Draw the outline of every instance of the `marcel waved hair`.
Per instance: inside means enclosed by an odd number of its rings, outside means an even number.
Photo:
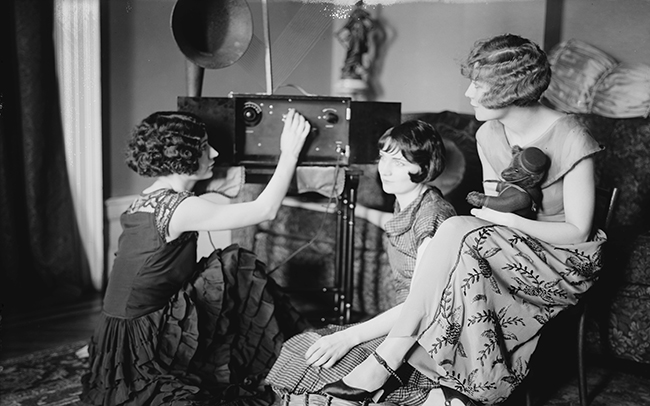
[[[134,129],[126,150],[126,162],[129,167],[141,176],[152,177],[163,176],[173,174],[191,174],[199,170],[199,160],[203,152],[203,142],[206,132],[204,123],[195,115],[183,112],[156,112],[145,118]]]
[[[391,153],[399,149],[406,160],[419,166],[420,170],[415,174],[409,174],[411,181],[415,183],[425,183],[433,180],[439,176],[445,168],[446,150],[441,137],[437,131],[432,125],[420,120],[410,120],[389,129],[379,138],[378,143],[379,150]]]
[[[476,42],[467,59],[461,66],[461,73],[471,80],[487,84],[488,89],[479,102],[487,108],[496,109],[513,105],[522,107],[531,105],[537,102],[549,85],[551,77],[551,69],[545,52],[536,44],[529,40],[513,34],[506,34]]]

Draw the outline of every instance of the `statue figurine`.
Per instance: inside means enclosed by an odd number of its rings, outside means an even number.
[[[337,38],[347,49],[344,65],[341,71],[341,81],[338,88],[347,93],[365,93],[368,89],[372,65],[376,57],[378,43],[381,29],[377,21],[373,19],[370,15],[363,7],[363,1],[357,2],[346,23],[336,34]]]

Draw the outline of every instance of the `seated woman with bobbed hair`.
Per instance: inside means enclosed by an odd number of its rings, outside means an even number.
[[[396,202],[394,211],[378,218],[376,224],[384,229],[389,243],[387,250],[396,296],[397,305],[364,322],[350,326],[331,326],[320,330],[307,332],[294,337],[285,344],[278,360],[269,374],[267,381],[279,395],[285,397],[295,395],[300,399],[307,393],[318,391],[326,384],[344,376],[370,355],[381,342],[400,316],[401,304],[407,297],[418,258],[443,222],[456,214],[451,204],[444,199],[440,191],[429,184],[439,176],[445,168],[446,151],[441,137],[433,126],[422,121],[407,121],[386,131],[378,141],[379,159],[377,168],[384,192],[395,196]],[[432,385],[423,375],[416,374],[397,392],[387,393],[386,401],[401,405],[417,404],[425,399]],[[406,379],[406,373],[406,368],[399,373]]]
[[[602,150],[577,118],[546,108],[538,101],[550,82],[551,70],[546,55],[536,44],[519,36],[507,34],[477,42],[462,66],[462,73],[471,81],[466,93],[477,119],[486,122],[477,130],[476,139],[486,187],[493,184],[510,162],[513,147],[538,147],[551,159],[548,174],[542,184],[542,202],[535,220],[483,207],[472,209],[473,216],[456,216],[445,221],[433,237],[418,263],[408,296],[386,339],[377,347],[375,356],[369,357],[343,378],[324,387],[322,392],[341,399],[360,401],[389,386],[385,384],[405,361],[430,380],[436,388],[431,390],[425,405],[494,404],[504,401],[527,375],[530,358],[537,345],[540,329],[564,309],[576,303],[598,277],[601,266],[601,247],[607,238],[601,230],[592,231],[595,195],[593,155]]]

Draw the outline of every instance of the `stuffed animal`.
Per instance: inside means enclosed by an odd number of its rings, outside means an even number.
[[[516,145],[512,150],[513,157],[510,165],[501,172],[502,181],[496,181],[498,196],[490,196],[474,191],[467,194],[467,201],[475,207],[486,207],[503,212],[512,212],[528,218],[535,219],[537,211],[540,206],[542,198],[541,183],[545,176],[550,159],[538,148],[530,147],[523,149]]]

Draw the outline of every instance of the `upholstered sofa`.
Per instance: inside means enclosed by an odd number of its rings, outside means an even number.
[[[595,288],[587,326],[587,350],[613,358],[650,365],[650,118],[613,119],[590,114],[578,114],[596,140],[607,148],[597,158],[597,183],[605,187],[619,187],[620,196],[609,234],[610,238],[604,258],[605,268],[600,281]],[[301,205],[300,201],[313,201],[325,205],[322,196],[297,196],[298,203],[284,206],[275,220],[252,229],[246,229],[233,234],[234,241],[252,247],[273,272],[273,276],[282,286],[318,288],[332,284],[335,267],[336,231],[336,216]],[[385,249],[386,241],[381,230],[367,220],[367,207],[390,212],[392,200],[382,192],[373,165],[361,168],[364,172],[359,183],[354,242],[354,291],[353,310],[356,317],[373,315],[390,307],[394,300]],[[446,198],[453,203],[460,215],[470,211],[465,199],[467,192],[481,188],[481,173],[476,151],[474,135],[480,124],[473,116],[446,111],[438,113],[423,113],[403,114],[403,120],[416,118],[433,123],[456,154],[460,151],[462,165],[451,178],[454,184],[446,191]],[[328,297],[309,293],[302,296],[293,294],[296,305],[306,311],[329,308]],[[299,248],[299,253],[287,260]],[[256,192],[246,189],[243,194]]]

